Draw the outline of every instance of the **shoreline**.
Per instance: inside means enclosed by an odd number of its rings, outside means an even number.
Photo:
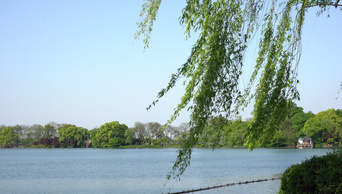
[[[183,147],[180,145],[167,146],[155,145],[139,145],[123,146],[110,148],[106,148],[80,147],[74,147],[76,148],[68,147],[58,147],[38,145],[39,146],[21,146],[8,148],[4,148],[0,147],[0,149],[167,149],[172,148],[176,149],[180,149]],[[253,149],[333,149],[342,148],[342,146],[319,147],[307,148],[298,148],[294,146],[290,146],[292,147],[256,147]],[[219,147],[210,147],[196,146],[192,148],[195,149],[248,149],[248,147],[241,146],[237,147],[236,146],[232,147],[223,147],[225,146]]]

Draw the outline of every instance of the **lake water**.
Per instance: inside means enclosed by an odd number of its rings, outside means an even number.
[[[213,151],[209,149],[194,149],[191,164],[179,181],[166,180],[166,175],[170,170],[177,155],[175,149],[0,149],[0,193],[162,193],[196,189],[237,182],[280,177],[283,171],[292,164],[299,163],[303,160],[314,155],[322,155],[331,150],[325,149],[256,149],[249,153],[247,149],[217,149]],[[280,180],[271,181],[226,187],[195,193],[277,193],[280,186]]]

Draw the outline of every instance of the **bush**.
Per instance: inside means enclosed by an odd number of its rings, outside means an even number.
[[[331,152],[327,153],[327,155],[321,156],[314,156],[310,159],[307,159],[300,164],[293,165],[286,169],[281,179],[281,185],[279,193],[285,193],[283,194],[292,193],[342,193],[342,150],[341,149]]]

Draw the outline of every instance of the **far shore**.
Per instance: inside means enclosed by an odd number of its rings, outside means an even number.
[[[174,148],[181,149],[183,145],[126,145],[128,146],[123,146],[112,148],[92,148],[95,149],[157,149]],[[39,145],[34,145],[30,146],[16,146],[8,148],[4,148],[0,147],[0,149],[58,149],[62,148],[67,149],[74,149],[85,148],[90,149],[93,147],[74,147],[76,148],[68,147],[58,147]],[[231,147],[225,146],[219,146],[215,147],[211,146],[205,146],[199,145],[194,147],[194,149],[248,149],[248,147],[246,146],[235,146]],[[264,146],[266,147],[257,147],[254,149],[303,149],[301,148],[297,148],[294,146],[274,147],[270,147]],[[341,146],[336,146],[328,145],[328,146],[309,148],[303,148],[306,149],[330,149],[341,148]]]

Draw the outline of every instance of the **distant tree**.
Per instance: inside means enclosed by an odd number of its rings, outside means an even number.
[[[57,135],[59,139],[58,139],[60,143],[61,147],[69,147],[67,146],[71,147],[70,141],[71,133],[68,133],[67,130],[69,127],[76,127],[75,125],[67,124],[64,124],[60,125],[60,126],[58,130]]]
[[[26,137],[32,141],[35,141],[41,139],[44,135],[44,128],[43,126],[38,124],[33,124],[35,125],[30,126],[30,128],[29,128],[25,131]]]
[[[106,123],[99,128],[101,129],[97,132],[96,136],[99,141],[100,147],[105,148],[109,148],[118,147],[125,144],[125,132],[128,128],[125,124],[121,124],[117,121],[112,121],[114,122]]]
[[[134,130],[136,137],[140,140],[140,144],[143,144],[144,142],[144,135],[146,131],[145,125],[143,123],[139,122],[135,122],[134,126]]]
[[[164,137],[168,138],[172,138],[170,137],[174,136],[176,129],[177,128],[171,125],[166,125],[162,130],[164,134]]]
[[[84,147],[85,145],[85,141],[89,138],[89,134],[87,129],[86,128],[78,127],[76,130],[76,132],[73,139],[77,142],[76,143],[77,147]]]
[[[291,101],[289,101],[288,103],[287,101],[288,114],[288,118],[292,118],[295,115],[299,113],[304,113],[303,108],[298,106],[297,105],[297,104]]]
[[[284,132],[285,136],[284,146],[291,147],[295,146],[297,141],[298,141],[298,137],[296,132],[294,131],[292,127],[292,123],[291,119],[287,118],[280,124],[279,129],[280,130]]]
[[[156,122],[150,122],[146,124],[145,127],[150,134],[151,138],[157,139],[160,138],[164,137],[164,134],[162,129],[162,125],[160,123]]]
[[[220,116],[216,116],[209,120],[208,128],[210,128],[211,134],[210,142],[212,143],[214,147],[220,143],[221,145],[225,144],[225,131],[224,127],[230,125],[231,123],[231,121],[230,121],[224,117]]]
[[[125,132],[125,136],[126,140],[125,141],[126,144],[132,145],[134,138],[134,132],[132,128],[128,128]]]
[[[309,118],[314,117],[314,114],[311,112],[306,113],[302,112],[298,112],[300,113],[296,113],[291,119],[292,123],[292,127],[295,132],[297,133],[297,137],[300,137],[304,135],[304,132],[302,130],[306,122]]]
[[[189,123],[184,122],[182,123],[178,126],[174,128],[174,133],[173,131],[174,137],[175,138],[177,142],[183,142],[185,141],[190,128],[188,124]]]
[[[12,147],[16,142],[17,138],[17,135],[16,135],[13,127],[6,127],[2,128],[2,129],[0,133],[0,143],[1,147],[6,148]]]
[[[342,109],[338,109],[335,112],[339,117],[342,117]],[[342,84],[342,83],[341,83]],[[342,86],[342,85],[341,86]]]
[[[17,136],[16,140],[16,144],[24,144],[25,142],[24,143],[25,134],[25,130],[29,128],[29,126],[25,125],[15,125],[13,128]]]
[[[329,138],[334,138],[334,141],[338,142],[339,138],[339,133],[335,131],[339,131],[339,118],[334,109],[328,109],[330,110],[320,112],[316,115],[307,120],[307,121],[304,126],[303,131],[306,135],[310,136],[314,141],[314,142],[319,144],[326,143]]]
[[[271,141],[268,145],[268,146],[275,147],[281,147],[285,146],[286,139],[286,135],[284,131],[280,130],[277,130],[276,132],[270,141]]]
[[[268,146],[275,147],[287,147],[294,146],[298,139],[297,138],[297,134],[293,131],[292,126],[291,120],[288,118],[287,118],[280,124],[279,128],[274,135],[270,140],[268,144]]]
[[[56,136],[57,134],[57,130],[54,125],[49,123],[50,124],[46,124],[44,127],[44,133],[43,137],[48,138],[52,138]]]
[[[89,137],[88,130],[84,128],[80,127],[76,127],[75,125],[65,125],[58,130],[58,133],[59,141],[63,147],[83,147],[85,146],[85,142],[88,138]]]
[[[89,131],[90,139],[92,142],[92,147],[96,148],[101,146],[100,145],[99,141],[96,136],[97,132],[101,129],[97,128],[95,128]]]
[[[337,127],[335,128],[337,128],[336,133],[338,133],[339,139],[339,144],[342,145],[342,111],[341,109],[337,109],[335,113],[338,115],[337,123]],[[341,83],[341,89],[342,87],[342,81]]]
[[[226,125],[224,129],[225,131],[226,141],[228,146],[243,146],[245,142],[245,136],[244,136],[247,130],[249,123],[248,121],[243,121],[240,119],[235,119],[230,125]]]
[[[206,147],[213,146],[211,147],[216,147],[219,143],[223,143],[225,134],[224,131],[224,127],[229,123],[228,120],[222,117],[214,117],[210,119],[206,125],[203,132],[200,136],[199,139],[199,143],[206,146]]]
[[[177,128],[178,131],[183,132],[187,134],[189,132],[190,128],[189,124],[185,122],[184,122],[180,124]]]
[[[187,133],[183,132],[180,132],[176,137],[176,142],[181,143],[179,144],[183,144],[186,140],[187,138]]]

